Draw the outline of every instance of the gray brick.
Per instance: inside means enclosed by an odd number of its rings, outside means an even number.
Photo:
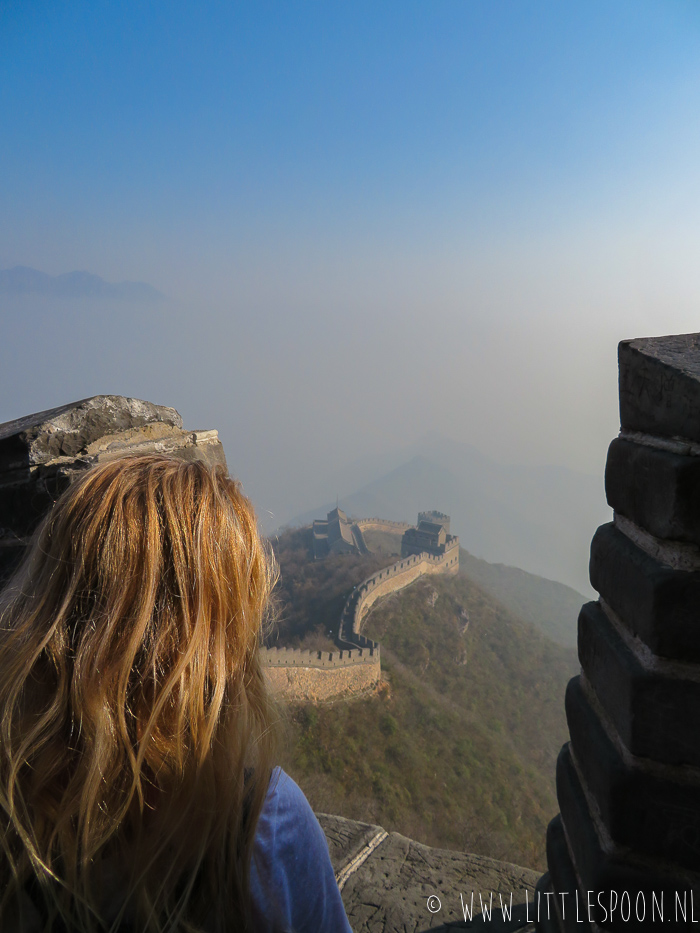
[[[689,334],[623,341],[619,345],[619,380],[621,425],[624,429],[668,437],[681,437],[700,442],[700,334]]]
[[[583,893],[593,892],[593,918],[603,929],[615,931],[671,929],[683,926],[682,922],[676,923],[672,907],[676,892],[693,891],[696,920],[700,903],[700,878],[691,874],[672,870],[665,862],[640,859],[636,853],[627,849],[602,849],[581,784],[572,762],[569,746],[565,745],[557,760],[557,792],[564,827],[570,843],[575,864]],[[611,905],[611,892],[615,892],[618,905],[624,892],[628,892],[633,908],[640,891],[643,895],[647,910],[645,922],[625,921],[617,910],[611,921],[596,904],[599,893],[603,905]],[[659,897],[663,891],[664,924],[650,923],[652,892]],[[548,859],[555,855],[548,851]],[[587,929],[582,922],[580,928]]]
[[[605,477],[607,501],[613,509],[660,538],[700,544],[700,457],[673,453],[634,443],[618,437],[609,446]]]
[[[613,840],[620,846],[628,846],[644,854],[661,858],[693,871],[700,871],[700,784],[664,779],[641,768],[627,765],[608,736],[582,690],[581,680],[578,676],[569,682],[566,697],[566,708],[572,746],[586,785],[595,798],[603,820]]]
[[[613,609],[627,629],[646,643],[655,654],[668,658],[687,661],[700,662],[700,573],[673,570],[645,553],[611,523],[602,526],[597,530],[591,545],[590,574],[591,583],[608,605]]]
[[[700,744],[697,739],[700,716],[700,682],[647,670],[623,641],[597,603],[587,603],[579,614],[579,656],[584,673],[625,745],[632,754],[665,763],[700,765]]]

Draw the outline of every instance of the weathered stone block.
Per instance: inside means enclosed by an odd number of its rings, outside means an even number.
[[[622,341],[618,348],[619,366],[620,417],[623,429],[667,437],[682,437],[700,443],[700,334],[688,334]]]
[[[673,870],[665,862],[641,858],[630,849],[604,848],[601,844],[585,795],[572,761],[569,746],[565,745],[557,760],[557,791],[563,823],[573,856],[573,862],[585,902],[579,905],[579,914],[586,919],[589,915],[602,929],[615,931],[644,930],[660,930],[685,926],[690,920],[691,902],[694,909],[695,923],[700,919],[700,878],[693,873]],[[677,894],[686,906],[686,914],[675,905]],[[632,915],[626,918],[620,906],[628,902]],[[561,853],[558,848],[547,855],[553,859]],[[641,920],[635,914],[635,907],[645,914]],[[663,920],[659,921],[659,905],[662,909]],[[657,908],[652,918],[653,903]],[[583,922],[578,928],[585,929]]]
[[[647,644],[654,653],[663,657],[687,661],[700,662],[700,573],[673,570],[645,553],[611,523],[598,528],[591,545],[590,572],[591,584],[614,611],[628,630]]]
[[[697,725],[700,720],[700,682],[683,677],[647,670],[618,634],[598,603],[587,603],[579,614],[579,656],[583,670],[601,704],[623,742],[633,755],[671,764],[688,764],[700,766],[700,744],[697,740]]]
[[[97,396],[9,422],[0,425],[0,566],[0,577],[4,578],[37,525],[56,499],[78,474],[95,464],[122,456],[158,453],[188,460],[201,460],[227,468],[224,453],[216,431],[183,431],[181,417],[174,409],[155,405],[145,401],[117,396]]]
[[[572,747],[584,782],[595,799],[603,821],[613,841],[620,846],[628,846],[643,854],[663,859],[694,871],[700,871],[700,783],[689,780],[682,782],[669,776],[665,779],[642,768],[627,766],[585,696],[580,677],[570,680],[566,695],[566,709]]]
[[[673,453],[634,443],[618,437],[610,445],[606,464],[605,483],[608,504],[617,512],[661,538],[700,544],[700,457]]]
[[[0,425],[0,472],[4,472],[45,462],[61,457],[76,457],[87,449],[90,444],[107,435],[156,423],[164,424],[182,430],[182,419],[175,409],[155,405],[145,401],[117,396],[96,396],[52,409],[32,414]]]

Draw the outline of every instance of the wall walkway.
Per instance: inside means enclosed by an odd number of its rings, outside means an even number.
[[[424,574],[445,573],[457,573],[459,566],[459,539],[455,535],[449,539],[444,555],[436,556],[425,552],[398,560],[393,564],[368,578],[355,588],[348,598],[341,615],[338,638],[339,645],[349,647],[360,644],[360,639],[367,645],[378,645],[361,635],[361,626],[372,605],[381,597],[397,591],[408,585]]]

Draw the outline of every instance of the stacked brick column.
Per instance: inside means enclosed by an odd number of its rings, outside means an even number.
[[[583,606],[579,619],[579,655],[582,671],[567,687],[566,709],[571,741],[562,749],[557,766],[557,793],[561,813],[547,829],[548,872],[541,885],[540,931],[663,929],[700,923],[700,334],[624,341],[619,347],[621,434],[610,446],[606,471],[606,493],[615,521],[598,529],[591,545],[590,579],[601,599]]]

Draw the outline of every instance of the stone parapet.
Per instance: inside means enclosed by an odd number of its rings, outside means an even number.
[[[570,682],[565,699],[572,746],[576,748],[576,762],[582,780],[596,802],[603,822],[615,844],[633,849],[645,856],[661,856],[670,864],[700,872],[700,800],[694,774],[686,769],[655,765],[629,753],[601,710],[594,708],[595,701],[590,687],[586,687],[582,677],[576,677]]]
[[[360,635],[350,647],[329,652],[325,651],[274,647],[261,649],[261,659],[269,682],[276,694],[288,700],[321,702],[365,693],[377,686],[381,678],[381,652],[380,645]]]
[[[639,639],[657,656],[685,661],[700,662],[700,627],[696,623],[700,601],[700,572],[676,570],[644,551],[613,524],[609,523],[600,527],[595,534],[591,546],[590,575],[591,583],[633,638]]]
[[[31,534],[56,499],[81,472],[96,464],[122,456],[161,453],[189,460],[200,459],[226,467],[224,452],[216,431],[185,431],[177,410],[141,400],[117,396],[97,396],[0,424],[0,576],[5,575],[21,556]]]
[[[688,334],[622,341],[619,346],[619,374],[620,418],[622,430],[666,438],[681,439],[687,442],[700,443],[700,334]]]
[[[602,707],[630,752],[634,755],[672,764],[700,766],[700,745],[698,741],[697,724],[700,720],[700,679],[696,666],[669,662],[656,664],[635,649],[623,636],[621,626],[616,626],[599,603],[587,603],[579,615],[579,658],[582,668]]]
[[[528,933],[536,916],[535,891],[538,875],[532,870],[483,856],[429,847],[397,833],[388,832],[380,826],[352,821],[339,816],[319,813],[318,818],[326,836],[332,863],[352,929],[358,933],[393,933],[470,930],[498,933]]]
[[[700,921],[700,751],[697,724],[700,719],[700,351],[700,334],[626,341],[619,347],[621,436],[609,446],[605,492],[615,512],[614,522],[598,529],[591,546],[590,578],[601,599],[583,606],[579,618],[579,657],[583,673],[568,684],[566,709],[571,741],[563,748],[557,766],[557,793],[561,814],[548,827],[548,874],[541,885],[565,905],[554,925],[540,924],[541,933],[587,928],[609,930],[666,929]],[[584,902],[592,896],[594,910],[584,924],[572,922],[576,894]]]
[[[376,517],[359,519],[354,522],[361,531],[368,530],[372,530],[392,532],[396,533],[400,532],[402,533],[412,526],[406,522],[393,521]]]
[[[617,931],[677,929],[686,926],[692,915],[688,909],[693,910],[697,923],[700,888],[697,876],[659,858],[649,858],[628,848],[615,845],[607,834],[594,800],[579,775],[569,744],[562,749],[557,764],[557,792],[561,813],[548,827],[548,862],[556,904],[565,903],[564,912],[571,918],[576,916],[577,905],[591,905],[592,924],[588,922],[588,909],[578,910],[581,919],[573,929],[593,932],[597,929]],[[561,836],[557,839],[559,825],[563,831],[563,846]],[[565,922],[560,922],[559,929],[569,930]],[[576,878],[576,887],[571,886],[571,878]],[[636,908],[643,917],[637,921]]]

